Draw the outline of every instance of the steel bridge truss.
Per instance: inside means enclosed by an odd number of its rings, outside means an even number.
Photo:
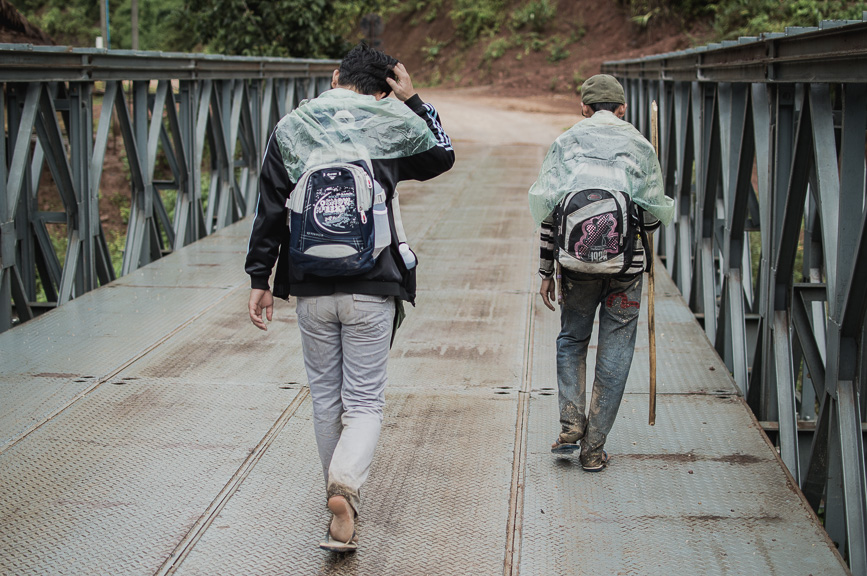
[[[777,445],[784,463],[846,558],[855,574],[867,574],[867,487],[863,433],[867,407],[862,387],[867,380],[865,313],[867,309],[867,220],[865,216],[865,140],[867,129],[867,17],[864,22],[824,22],[820,28],[801,29],[636,60],[606,63],[602,69],[625,82],[630,120],[648,136],[650,101],[659,101],[660,154],[667,194],[677,200],[677,218],[662,234],[660,256],[764,428]]]
[[[0,146],[0,226],[0,332],[114,279],[116,274],[100,217],[100,186],[112,134],[122,139],[130,184],[129,219],[120,275],[125,274],[254,212],[260,164],[268,136],[279,119],[305,98],[312,98],[328,88],[336,61],[234,57],[0,45],[0,83],[0,115],[6,123]],[[57,234],[49,234],[49,226],[65,226],[66,245],[56,249]],[[62,210],[44,210],[46,189],[60,198],[47,206],[62,206]]]

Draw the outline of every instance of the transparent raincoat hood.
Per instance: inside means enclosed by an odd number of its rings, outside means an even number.
[[[665,225],[669,225],[674,213],[674,200],[665,196],[661,171],[653,146],[631,125],[604,110],[578,123],[563,134],[553,143],[543,163],[539,177],[529,191],[530,211],[537,225],[541,223],[569,191],[595,188],[622,191],[630,195],[634,202],[654,215]]]
[[[303,102],[279,122],[275,132],[289,177],[295,183],[308,168],[329,163],[377,159],[388,159],[404,157],[425,151],[435,146],[436,142],[425,121],[403,103],[391,98],[384,98],[378,101],[372,96],[362,95],[346,89],[336,88],[325,92],[315,99]]]

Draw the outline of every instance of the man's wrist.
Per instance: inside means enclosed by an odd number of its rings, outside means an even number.
[[[404,103],[413,110],[417,110],[422,108],[424,104],[420,97],[418,93],[413,93],[410,97],[404,100]]]
[[[269,279],[268,277],[263,277],[251,276],[251,289],[270,290]]]

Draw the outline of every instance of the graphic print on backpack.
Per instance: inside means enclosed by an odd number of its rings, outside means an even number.
[[[287,223],[290,229],[290,258],[294,267],[303,272],[325,277],[354,275],[363,273],[371,269],[375,263],[374,246],[373,203],[374,189],[373,182],[366,170],[354,164],[335,164],[311,169],[304,173],[287,201]]]
[[[313,218],[324,236],[331,234],[338,235],[351,234],[358,224],[359,216],[362,221],[366,220],[364,214],[357,211],[354,186],[349,185],[345,182],[334,182],[343,173],[335,172],[323,172],[319,175],[325,181],[321,187],[313,186]],[[333,183],[330,185],[326,184],[329,179]]]
[[[556,232],[557,260],[565,270],[593,276],[623,276],[641,273],[644,267],[643,251],[640,247],[637,210],[630,197],[623,192],[597,189],[570,192],[558,205],[554,212]]]
[[[607,213],[583,222],[581,229],[581,236],[574,246],[574,252],[579,259],[589,262],[600,262],[608,259],[612,254],[616,254],[619,250],[619,235],[617,231],[617,223],[613,214]]]

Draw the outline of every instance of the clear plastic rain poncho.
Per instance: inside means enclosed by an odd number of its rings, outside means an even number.
[[[629,194],[634,202],[654,215],[666,226],[674,216],[674,200],[665,196],[661,171],[653,146],[630,124],[616,117],[613,113],[601,111],[578,123],[563,134],[553,143],[543,163],[538,179],[529,191],[530,212],[538,226],[570,191],[589,189],[619,190]]]
[[[436,141],[425,121],[403,103],[391,98],[384,98],[378,101],[372,96],[362,95],[346,89],[336,88],[325,92],[315,99],[303,102],[279,122],[275,132],[289,177],[295,183],[307,169],[330,163],[377,159],[388,159],[404,157],[425,151],[435,146]]]

